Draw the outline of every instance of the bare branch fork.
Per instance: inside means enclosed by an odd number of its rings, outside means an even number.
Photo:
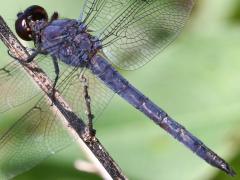
[[[87,155],[98,169],[101,175],[105,179],[127,179],[122,172],[120,168],[109,154],[104,147],[96,137],[90,140],[86,137],[86,126],[82,120],[73,112],[67,103],[58,91],[56,91],[55,96],[55,100],[53,104],[54,108],[55,109],[63,124],[70,134],[76,138],[81,148]],[[20,43],[16,37],[7,25],[3,18],[0,15],[0,38],[7,47],[12,55],[13,55],[19,59],[18,61],[26,72],[32,79],[39,88],[45,93],[48,100],[51,105],[52,101],[52,82],[47,76],[42,69],[40,69],[34,61],[30,63],[24,63],[23,59],[27,59],[30,55],[24,46]]]

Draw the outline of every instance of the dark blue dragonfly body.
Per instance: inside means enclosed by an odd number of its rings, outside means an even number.
[[[107,59],[98,54],[94,55],[101,47],[100,41],[86,32],[87,31],[86,27],[82,23],[75,20],[56,20],[44,29],[42,40],[43,49],[46,49],[53,56],[55,56],[67,64],[73,66],[80,67],[87,62],[87,68],[100,79],[112,90],[119,95],[136,108],[143,113],[179,141],[183,143],[195,153],[212,165],[221,169],[231,174],[232,171],[225,161],[204,145],[200,140],[195,137],[182,126],[172,119],[160,108],[135,88],[116,71],[107,60]]]
[[[98,103],[103,103],[99,99],[104,98],[103,94],[107,95],[105,87],[107,87],[119,95],[178,140],[207,162],[231,175],[235,175],[233,171],[225,161],[207,147],[198,139],[189,132],[181,125],[168,116],[168,114],[161,109],[129,83],[126,79],[122,77],[112,65],[113,64],[122,69],[135,69],[143,65],[150,60],[170,43],[175,39],[184,25],[189,15],[194,4],[194,0],[121,0],[117,1],[111,0],[86,0],[81,16],[80,20],[62,19],[63,20],[53,19],[49,22],[44,19],[39,21],[32,21],[28,23],[32,31],[30,32],[36,46],[36,50],[34,57],[38,54],[49,54],[53,59],[56,75],[55,84],[70,103],[75,111],[79,112],[79,102],[84,102],[80,96],[81,90],[81,85],[76,85],[74,80],[78,81],[78,71],[79,69],[90,82],[89,89],[92,88],[90,93],[93,103],[93,110],[98,111],[99,107]],[[57,77],[61,75],[61,69],[58,64],[59,60],[67,64],[66,71],[63,71],[62,80]],[[5,144],[9,131],[0,141],[0,153],[1,151],[1,145]],[[25,118],[33,116],[32,111],[29,111]],[[95,84],[99,84],[98,88],[90,80],[94,78]],[[15,125],[16,130],[21,128]],[[13,103],[12,107],[18,105]],[[85,73],[83,69],[87,69]],[[84,115],[80,111],[80,115]],[[55,147],[51,149],[59,149]],[[102,97],[99,98],[97,94]],[[68,79],[71,83],[67,82]]]

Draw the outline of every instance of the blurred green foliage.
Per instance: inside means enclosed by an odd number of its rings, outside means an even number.
[[[235,3],[235,7],[234,5],[232,13],[230,13],[230,19],[234,22],[240,24],[240,1],[239,0],[235,0],[236,2]]]
[[[239,0],[203,0],[197,2],[197,6],[187,26],[181,36],[161,54],[155,58],[152,62],[135,72],[122,72],[126,78],[145,94],[202,140],[220,155],[229,161],[240,175],[240,153],[239,143],[240,135],[239,131],[240,123],[240,60],[240,26],[228,23],[230,16],[239,19],[240,5]],[[143,180],[148,179],[155,180],[159,179],[170,180],[225,179],[233,179],[211,167],[201,160],[180,144],[174,140],[140,113],[125,102],[116,96],[99,120],[94,123],[98,136],[110,153],[130,179]],[[28,172],[15,178],[15,180],[52,179],[62,180],[81,179],[100,179],[97,176],[75,171],[73,165],[75,159],[85,159],[77,145],[73,145],[42,163]],[[57,10],[62,17],[77,18],[82,3],[74,0],[64,1],[51,0],[53,1],[41,0],[33,1],[29,0],[23,1],[9,0],[2,3],[0,9],[1,15],[11,22],[15,17],[17,12],[34,3],[46,7],[49,13]],[[1,119],[0,132],[5,128],[8,118]],[[19,114],[11,114],[11,119]],[[235,178],[240,179],[239,175]]]

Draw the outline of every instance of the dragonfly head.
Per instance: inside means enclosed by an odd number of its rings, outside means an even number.
[[[33,31],[31,24],[35,24],[34,23],[39,21],[43,21],[47,22],[48,20],[48,15],[44,8],[41,7],[37,5],[34,5],[29,7],[23,12],[19,12],[17,15],[17,19],[15,22],[15,29],[17,33],[20,38],[26,41],[30,41],[34,40],[34,36]]]

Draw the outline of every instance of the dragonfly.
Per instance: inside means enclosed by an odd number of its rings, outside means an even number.
[[[178,37],[188,19],[196,0],[85,0],[79,18],[75,19],[60,18],[58,13],[54,12],[50,18],[43,7],[36,5],[30,6],[24,11],[17,14],[17,19],[15,23],[16,32],[21,39],[27,41],[33,41],[35,47],[29,50],[32,54],[25,62],[35,61],[53,81],[52,100],[53,104],[56,90],[64,97],[76,114],[87,122],[89,135],[93,137],[96,132],[93,127],[93,120],[100,115],[114,95],[117,94],[180,142],[209,164],[232,176],[236,173],[226,162],[184,127],[173,119],[163,110],[138,90],[117,71],[117,69],[132,70],[138,69],[151,60]],[[0,69],[0,112],[6,112],[27,102],[34,98],[40,99],[37,104],[17,120],[15,124],[0,137],[0,176],[11,178],[33,167],[47,157],[64,148],[70,143],[69,137],[63,135],[64,131],[59,125],[57,116],[53,112],[39,91],[22,71],[22,67],[16,62],[14,55],[9,54],[13,59],[9,64]]]

